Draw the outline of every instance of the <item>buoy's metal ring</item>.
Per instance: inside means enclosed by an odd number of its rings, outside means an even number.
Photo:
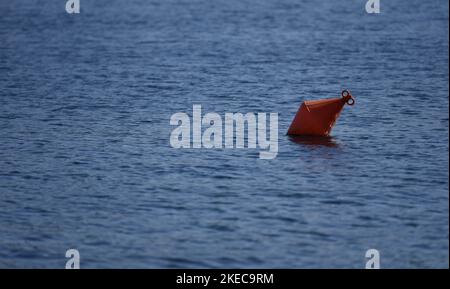
[[[353,98],[349,98],[346,103],[351,106],[355,104],[355,100]]]
[[[347,90],[343,90],[341,94],[343,96],[341,97],[346,97],[350,95],[350,92]]]

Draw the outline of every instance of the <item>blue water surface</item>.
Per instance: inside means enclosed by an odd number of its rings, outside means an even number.
[[[81,268],[176,268],[180,267],[219,268],[364,268],[366,249],[379,249],[383,268],[449,267],[449,91],[448,0],[381,1],[381,14],[366,14],[364,0],[325,1],[257,0],[151,0],[81,0],[81,14],[67,15],[64,0],[0,1],[0,268],[65,268],[65,250],[76,247],[81,253]],[[192,104],[201,104],[204,112],[279,112],[279,153],[275,160],[259,160],[259,149],[173,149],[169,142],[171,115],[177,112],[192,113]],[[356,99],[356,106],[345,108],[329,140],[297,140],[284,135],[302,100],[337,97],[343,88],[350,88]]]

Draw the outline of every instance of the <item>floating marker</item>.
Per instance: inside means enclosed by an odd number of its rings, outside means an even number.
[[[298,135],[321,136],[328,136],[339,115],[345,104],[354,105],[355,100],[347,89],[341,92],[342,98],[332,98],[328,99],[304,101],[297,112],[288,130],[288,135]]]

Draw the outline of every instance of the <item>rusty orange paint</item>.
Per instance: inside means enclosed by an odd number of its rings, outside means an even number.
[[[345,90],[341,92],[342,97],[338,98],[333,98],[318,100],[314,100],[304,101],[297,112],[288,130],[288,135],[298,135],[321,136],[328,136],[330,133],[345,104],[352,105],[355,103],[354,99],[348,90]]]

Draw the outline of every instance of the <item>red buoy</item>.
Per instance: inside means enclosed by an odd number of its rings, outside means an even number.
[[[345,104],[354,105],[355,100],[347,89],[341,92],[342,98],[332,98],[328,99],[304,101],[297,112],[288,130],[288,135],[299,135],[322,136],[328,136],[339,115]]]

